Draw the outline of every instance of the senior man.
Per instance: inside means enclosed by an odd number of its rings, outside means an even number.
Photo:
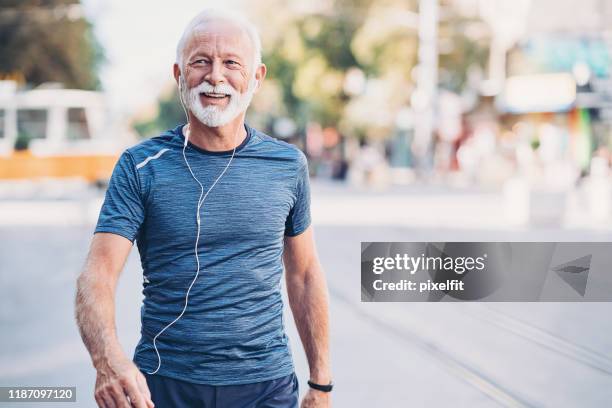
[[[276,407],[298,407],[298,384],[283,322],[281,288],[283,261],[289,301],[309,364],[309,390],[302,401],[301,407],[328,407],[331,382],[328,352],[328,303],[325,279],[316,254],[310,217],[310,195],[307,164],[304,154],[292,145],[274,139],[244,123],[246,108],[265,77],[266,67],[261,62],[261,47],[257,32],[247,20],[208,10],[200,14],[188,25],[178,45],[174,74],[188,118],[187,123],[127,149],[116,164],[95,230],[86,264],[77,284],[76,313],[79,330],[97,371],[95,398],[100,407]],[[135,239],[138,245],[143,271],[142,335],[131,361],[118,344],[114,316],[114,296],[117,280]]]

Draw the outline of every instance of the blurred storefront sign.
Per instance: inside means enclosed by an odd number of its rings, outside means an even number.
[[[610,51],[604,39],[580,34],[549,34],[547,35],[535,35],[530,38],[520,47],[520,51],[529,62],[523,69],[537,70],[539,72],[572,72],[578,70],[578,74],[586,68],[596,77],[604,78],[609,75]],[[522,66],[517,66],[515,70],[520,70]]]
[[[499,106],[502,111],[512,113],[555,112],[562,112],[570,110],[573,106],[576,100],[576,83],[572,75],[565,73],[552,73],[546,74],[523,75],[511,77],[506,80],[504,90],[498,101]]]

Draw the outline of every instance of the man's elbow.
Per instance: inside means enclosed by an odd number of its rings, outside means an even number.
[[[287,270],[287,279],[288,285],[306,286],[314,282],[324,279],[323,271],[320,264],[314,256],[310,262],[306,263],[300,267],[297,267]]]
[[[92,287],[93,281],[95,277],[92,270],[88,267],[89,263],[88,261],[86,265],[83,269],[78,276],[76,280],[76,291],[77,301],[79,296],[86,292]]]

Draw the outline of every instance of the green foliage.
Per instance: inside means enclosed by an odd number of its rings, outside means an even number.
[[[91,89],[100,89],[100,83],[97,72],[104,59],[102,48],[95,38],[91,24],[76,13],[80,10],[69,7],[80,4],[78,0],[1,0],[0,5],[0,76],[23,76],[26,82],[35,86],[45,82],[61,82],[68,88]]]
[[[439,31],[441,40],[448,44],[450,49],[446,52],[441,52],[439,56],[439,64],[441,72],[445,74],[440,76],[440,86],[449,90],[459,93],[465,87],[467,79],[467,74],[471,65],[475,65],[484,68],[488,57],[488,47],[490,39],[486,38],[472,39],[465,35],[465,32],[469,30],[470,25],[483,25],[477,20],[464,18],[457,15],[451,15],[448,19],[440,23]]]
[[[186,121],[184,112],[181,107],[178,95],[178,91],[175,90],[171,93],[161,98],[158,102],[158,113],[153,119],[140,121],[133,124],[134,129],[136,130],[141,137],[149,137],[154,136],[174,127],[179,123],[183,123]]]
[[[15,143],[14,148],[16,151],[20,151],[27,150],[31,139],[32,139],[28,134],[21,132],[20,132],[17,137]]]
[[[282,90],[282,102],[286,111],[302,131],[310,121],[339,128],[350,135],[365,134],[370,135],[386,133],[382,131],[374,132],[373,128],[382,125],[368,123],[368,115],[362,115],[369,109],[378,110],[381,103],[386,103],[386,109],[392,110],[409,101],[410,70],[416,62],[416,31],[402,25],[402,21],[389,24],[383,18],[399,11],[407,13],[415,8],[413,2],[386,0],[334,0],[333,5],[316,12],[288,15],[283,18],[275,16],[278,29],[282,34],[264,37],[264,61],[268,68],[268,79],[278,82]],[[344,87],[348,70],[362,71],[365,79],[386,82],[384,86],[376,85],[362,90],[362,94],[348,94]],[[279,9],[278,0],[268,0],[265,9]],[[380,89],[392,92],[384,98],[380,96]],[[392,122],[387,120],[382,126],[388,129]],[[354,115],[361,116],[362,121],[354,120]],[[373,90],[379,94],[373,96],[367,93]]]
[[[347,16],[341,15],[328,16],[314,15],[308,15],[297,21],[298,27],[306,48],[310,50],[317,50],[325,59],[330,68],[343,70],[358,64],[350,48],[350,42],[357,28],[352,19]]]
[[[325,126],[334,125],[339,121],[347,98],[343,91],[344,71],[358,64],[349,45],[359,22],[340,13],[331,15],[311,14],[292,16],[290,25],[284,27],[285,33],[277,38],[274,44],[267,44],[264,48],[264,60],[268,69],[268,78],[278,82],[282,90],[282,101],[289,116],[293,118],[302,131],[309,120],[314,120]]]

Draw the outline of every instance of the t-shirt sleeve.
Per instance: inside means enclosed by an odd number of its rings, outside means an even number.
[[[132,155],[126,150],[120,157],[114,168],[100,213],[94,233],[103,232],[118,234],[128,239],[133,242],[137,235],[144,218],[144,207],[140,190],[140,183]]]
[[[311,223],[310,202],[310,185],[307,160],[305,156],[302,153],[301,158],[302,158],[300,167],[297,173],[295,191],[295,202],[288,215],[285,225],[285,236],[297,236],[306,230]]]

